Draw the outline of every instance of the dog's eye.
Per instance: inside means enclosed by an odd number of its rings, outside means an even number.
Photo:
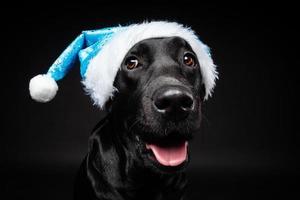
[[[135,57],[130,57],[126,59],[125,64],[127,68],[128,69],[130,70],[138,67],[140,64],[137,58]]]
[[[195,56],[190,53],[186,53],[183,58],[184,64],[188,66],[193,67],[196,65]]]

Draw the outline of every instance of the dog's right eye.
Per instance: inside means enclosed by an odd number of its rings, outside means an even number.
[[[140,64],[137,58],[135,57],[130,57],[126,59],[125,64],[127,68],[127,69],[131,70],[137,68]]]

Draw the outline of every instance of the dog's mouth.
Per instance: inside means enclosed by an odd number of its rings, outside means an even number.
[[[174,167],[178,166],[182,164],[187,160],[188,156],[188,149],[187,151],[188,146],[188,142],[186,141],[181,141],[176,143],[170,144],[151,144],[146,143],[146,149],[150,151],[152,156],[151,157],[156,160],[159,164],[168,167]]]

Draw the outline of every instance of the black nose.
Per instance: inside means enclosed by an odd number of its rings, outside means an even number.
[[[155,95],[154,100],[154,107],[156,111],[162,114],[167,117],[177,120],[183,119],[183,118],[187,117],[189,113],[193,110],[194,106],[194,101],[193,97],[191,93],[185,89],[179,88],[172,88],[170,89],[165,89],[160,91]]]

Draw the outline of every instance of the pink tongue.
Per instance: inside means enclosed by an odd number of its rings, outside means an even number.
[[[176,146],[170,147],[164,147],[153,144],[146,144],[146,148],[152,150],[158,162],[163,165],[168,166],[177,166],[184,162],[186,160],[187,154],[187,147],[188,143],[186,142],[184,142]]]

